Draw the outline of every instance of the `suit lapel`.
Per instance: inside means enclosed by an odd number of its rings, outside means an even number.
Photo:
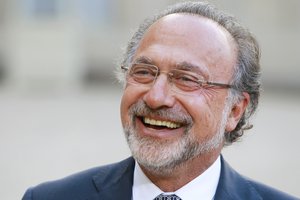
[[[98,192],[98,193],[94,195],[86,200],[98,200],[102,199],[109,200],[114,200],[118,199],[127,200],[131,200],[132,196],[133,175],[135,162],[133,158],[131,157],[119,163],[100,168],[102,169],[93,178],[93,182]],[[243,177],[239,174],[233,169],[224,161],[223,157],[221,157],[221,173],[219,182],[214,200],[236,200],[245,199],[262,200],[262,198],[253,186]]]
[[[221,157],[221,173],[220,178],[215,197],[215,200],[231,200],[250,199],[261,200],[263,199],[253,186],[243,177],[230,167],[228,163]]]
[[[118,199],[127,200],[131,200],[132,196],[133,175],[135,162],[133,158],[131,157],[121,162],[116,164],[115,164],[102,168],[100,172],[93,177],[94,184],[98,192],[97,194],[89,198],[89,200],[103,199],[108,200],[114,200]]]

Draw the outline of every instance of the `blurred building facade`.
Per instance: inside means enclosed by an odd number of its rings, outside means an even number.
[[[86,83],[95,83],[100,84],[104,81],[113,82],[113,76],[112,69],[121,55],[121,47],[125,46],[134,29],[144,18],[178,0],[145,1],[133,0],[128,1],[116,0],[0,0],[0,6],[0,84],[19,89],[43,89],[74,88]],[[266,85],[276,89],[299,89],[300,83],[298,76],[300,72],[300,58],[298,48],[300,44],[300,1],[296,0],[281,1],[277,0],[267,0],[263,1],[257,0],[246,1],[222,0],[212,0],[216,5],[235,15],[255,33],[262,47],[262,63]]]
[[[157,1],[123,0],[0,0],[0,118],[1,124],[0,142],[1,172],[0,192],[2,199],[20,199],[26,188],[48,180],[56,179],[90,167],[114,162],[124,158],[130,154],[122,134],[121,122],[118,118],[121,92],[115,88],[106,86],[99,89],[97,86],[115,83],[113,69],[122,54],[122,49],[130,38],[134,30],[143,19],[179,0],[161,0]],[[208,0],[223,9],[237,16],[257,37],[262,49],[262,61],[264,92],[274,91],[263,96],[253,132],[245,135],[245,140],[225,150],[224,156],[234,167],[244,174],[292,194],[299,196],[300,163],[298,158],[299,144],[298,124],[300,91],[300,59],[298,47],[300,46],[300,0],[247,0],[243,1],[229,0]],[[83,87],[97,87],[90,93],[72,91]],[[61,91],[65,92],[43,96],[44,92]],[[283,95],[285,91],[298,96]]]

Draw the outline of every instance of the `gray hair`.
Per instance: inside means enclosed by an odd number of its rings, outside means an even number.
[[[246,110],[243,114],[235,129],[229,133],[225,133],[225,141],[227,145],[236,141],[243,135],[244,131],[253,127],[249,123],[249,119],[254,113],[258,104],[260,93],[260,53],[259,46],[253,35],[232,16],[217,9],[209,3],[199,2],[182,2],[174,5],[154,16],[145,20],[138,28],[129,42],[122,61],[121,60],[121,65],[128,67],[131,65],[133,57],[145,33],[151,25],[161,18],[169,14],[180,13],[206,17],[216,22],[227,30],[234,39],[237,45],[238,53],[237,61],[231,83],[236,89],[231,89],[229,94],[235,103],[243,99],[243,92],[250,94],[250,101]],[[117,74],[119,81],[124,83],[124,74],[119,70]]]

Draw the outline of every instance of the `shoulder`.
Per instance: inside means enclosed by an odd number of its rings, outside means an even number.
[[[59,200],[66,199],[78,199],[75,197],[83,191],[87,193],[95,192],[92,180],[92,176],[98,172],[102,167],[97,167],[77,173],[58,180],[50,181],[42,183],[34,187],[28,189],[23,197],[23,200],[35,200],[33,199],[42,200],[50,200],[55,199]]]
[[[102,166],[93,168],[73,174],[61,179],[46,182],[38,185],[27,190],[23,197],[23,200],[51,200],[80,199],[87,199],[89,196],[96,195],[97,191],[95,180],[109,180],[113,176],[120,171],[122,171],[125,166],[131,163],[134,163],[133,158],[129,158],[120,162]]]
[[[299,199],[291,196],[285,193],[274,188],[258,182],[251,179],[240,174],[232,168],[229,165],[222,157],[221,161],[222,165],[221,174],[217,191],[216,195],[217,199],[230,199],[259,200],[263,200],[267,199],[274,200],[294,200]]]
[[[262,199],[283,200],[299,200],[299,198],[294,197],[277,189],[264,184],[246,177],[243,177],[245,181],[248,185],[254,189],[261,195]]]

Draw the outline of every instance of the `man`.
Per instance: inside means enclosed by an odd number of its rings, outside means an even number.
[[[194,199],[221,200],[234,199],[238,200],[257,199],[297,199],[288,195],[239,175],[224,160],[221,155],[222,148],[237,140],[243,135],[243,131],[251,127],[248,122],[257,107],[260,87],[259,47],[253,36],[232,17],[217,10],[209,4],[197,2],[188,2],[175,5],[163,12],[144,22],[139,28],[128,45],[119,76],[124,82],[124,92],[121,103],[121,117],[124,130],[133,157],[112,165],[104,166],[92,169],[55,181],[42,184],[28,190],[24,196],[23,200],[94,200],[98,199],[105,200],[116,199],[129,200],[179,199],[186,200]]]

